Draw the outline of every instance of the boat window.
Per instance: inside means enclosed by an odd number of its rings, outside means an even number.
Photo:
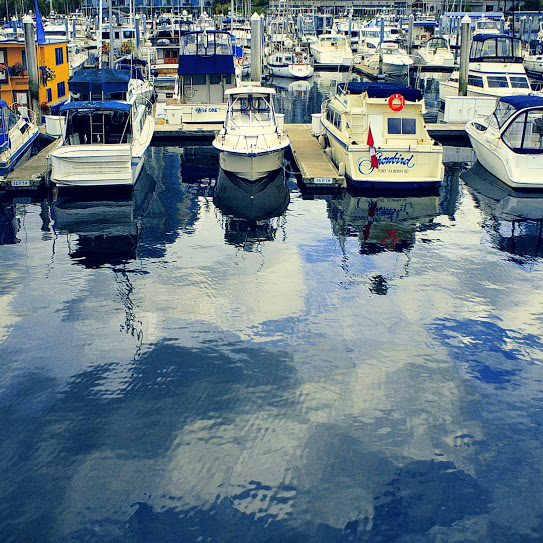
[[[512,149],[517,149],[521,148],[522,141],[524,130],[525,118],[525,114],[523,114],[513,121],[504,133],[502,137],[504,142]]]
[[[416,134],[416,119],[412,118],[388,118],[388,134]]]
[[[543,149],[543,111],[539,110],[533,110],[520,115],[508,126],[503,135],[503,141],[511,148],[516,151],[525,152],[532,152],[535,150]]]
[[[341,125],[341,115],[337,112],[331,109],[329,109],[328,108],[326,117],[328,121],[332,124],[337,128],[340,129]]]
[[[221,83],[221,74],[210,74],[209,76],[210,84],[216,85]]]
[[[505,102],[499,101],[497,105],[493,115],[497,122],[498,127],[502,127],[507,120],[513,115],[514,115],[517,110],[511,105]]]
[[[482,87],[484,86],[483,79],[481,76],[472,75],[468,75],[468,85],[470,85],[483,88]]]
[[[516,88],[530,88],[530,85],[527,78],[523,76],[510,76],[511,86],[511,87]]]
[[[488,76],[487,77],[488,85],[490,88],[509,87],[508,79],[504,76],[498,76],[490,75]]]

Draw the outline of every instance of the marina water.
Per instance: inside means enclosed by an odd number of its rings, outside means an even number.
[[[5,542],[485,542],[538,541],[543,537],[542,408],[542,198],[505,192],[473,162],[471,148],[448,148],[445,180],[439,192],[412,196],[331,194],[307,195],[299,190],[288,167],[259,194],[244,198],[239,188],[218,169],[218,156],[210,146],[152,145],[134,195],[104,194],[96,199],[63,197],[5,198],[0,204],[0,493],[0,541]],[[312,87],[279,93],[278,107],[295,122],[307,122],[326,80],[317,74]]]

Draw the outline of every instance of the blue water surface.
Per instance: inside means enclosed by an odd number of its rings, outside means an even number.
[[[475,164],[468,149],[449,149],[445,180],[439,192],[412,196],[301,193],[287,167],[252,196],[219,171],[217,156],[210,147],[152,146],[134,195],[110,194],[3,199],[0,203],[0,536],[2,543],[111,542],[311,543],[378,542],[531,542],[543,540],[542,388],[542,196],[509,192]]]

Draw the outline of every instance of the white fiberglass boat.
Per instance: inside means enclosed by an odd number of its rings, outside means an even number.
[[[314,68],[306,51],[289,49],[277,51],[269,55],[267,59],[267,65],[270,72],[273,76],[298,79],[305,79],[311,77],[314,72]]]
[[[469,55],[467,96],[488,96],[497,97],[518,94],[524,95],[533,93],[523,64],[521,40],[508,35],[494,34],[480,34],[473,37]],[[439,81],[439,93],[442,100],[449,96],[458,96],[459,78],[459,71],[454,71],[448,81]]]
[[[24,111],[24,115],[10,108],[4,100],[0,100],[0,176],[4,176],[11,172],[22,158],[29,155],[33,144],[39,133],[39,129],[34,120],[33,113],[26,108],[20,108]]]
[[[369,68],[380,71],[385,77],[396,78],[407,78],[410,66],[414,64],[413,59],[409,56],[405,50],[401,48],[397,42],[388,42],[384,41],[376,50],[374,54],[365,56],[363,64]]]
[[[466,124],[466,130],[479,162],[496,177],[513,188],[543,188],[543,97],[535,95],[519,96],[500,97],[493,114],[483,120],[471,121]]]
[[[453,67],[455,63],[453,53],[452,53],[447,39],[440,37],[433,37],[427,40],[425,45],[414,51],[413,50],[412,57],[416,64],[428,66],[445,67]]]
[[[223,128],[218,132],[213,142],[213,146],[220,151],[219,163],[223,170],[234,173],[241,178],[251,181],[256,181],[270,173],[282,167],[285,149],[289,146],[289,140],[282,130],[277,118],[273,104],[274,89],[257,86],[245,86],[226,91],[228,98],[228,109]]]
[[[151,114],[152,86],[147,82],[124,69],[83,69],[76,72],[69,81],[71,96],[70,101],[61,106],[60,112],[66,116],[63,138],[51,153],[51,180],[60,187],[134,186],[144,162],[144,156],[154,132],[154,119]]]
[[[421,91],[401,85],[359,82],[339,83],[336,93],[322,104],[321,115],[322,136],[318,139],[326,148],[329,155],[338,168],[340,174],[344,174],[351,185],[357,188],[389,187],[394,188],[410,187],[417,188],[440,184],[444,174],[442,146],[432,140],[426,129],[423,117],[423,97]]]
[[[318,37],[318,41],[310,44],[310,50],[315,62],[315,67],[327,68],[350,67],[353,59],[353,54],[348,37],[340,34],[323,34]]]

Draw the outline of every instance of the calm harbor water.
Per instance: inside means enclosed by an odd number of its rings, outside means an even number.
[[[543,197],[510,192],[477,166],[469,148],[447,148],[446,177],[439,193],[404,197],[342,193],[315,196],[301,193],[287,169],[249,195],[243,185],[219,171],[217,155],[210,147],[152,146],[134,195],[103,193],[94,199],[62,195],[0,200],[0,542],[253,542],[530,542],[543,540],[542,393]],[[315,87],[279,96],[302,120]]]

